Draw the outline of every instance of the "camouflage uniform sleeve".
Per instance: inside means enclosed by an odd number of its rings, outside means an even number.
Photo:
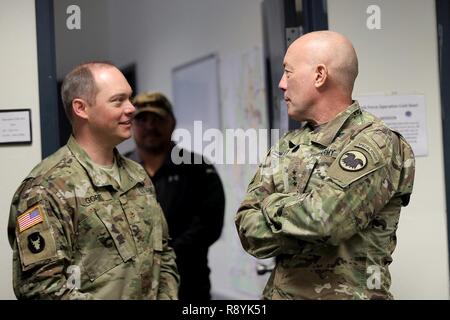
[[[275,190],[272,174],[272,166],[270,156],[271,150],[263,162],[260,166],[248,187],[246,196],[239,209],[235,218],[235,222],[242,246],[249,254],[262,259],[276,256],[283,253],[289,253],[294,252],[297,247],[297,241],[293,238],[285,236],[272,230],[270,221],[263,215],[262,208],[262,204]]]
[[[393,135],[376,135],[376,141],[362,133],[340,153],[328,170],[328,177],[324,179],[320,185],[313,188],[309,192],[300,194],[296,193],[283,194],[275,192],[263,200],[262,211],[270,225],[271,230],[276,234],[295,238],[320,245],[325,243],[335,245],[349,238],[367,226],[375,214],[381,210],[390,200],[396,192],[401,171],[401,161],[397,161],[394,151]]]
[[[16,296],[20,299],[92,299],[91,295],[80,292],[75,289],[71,289],[66,276],[67,268],[71,265],[73,228],[70,214],[67,209],[63,207],[60,199],[51,194],[49,190],[41,186],[33,186],[27,189],[21,186],[14,196],[10,209],[10,215],[8,229],[9,238],[13,251],[13,285]]]
[[[174,300],[178,299],[178,292],[179,284],[180,280],[175,260],[176,258],[174,250],[169,245],[169,236],[167,223],[165,218],[161,210],[161,212],[162,242],[161,265],[160,282],[159,286],[157,300]]]

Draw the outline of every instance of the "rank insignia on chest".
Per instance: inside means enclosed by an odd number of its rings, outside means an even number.
[[[339,161],[341,168],[347,171],[358,171],[363,169],[367,164],[367,160],[366,156],[362,153],[358,151],[354,150],[350,151],[349,151],[342,155]]]
[[[32,207],[22,214],[17,218],[17,222],[19,230],[19,232],[22,232],[30,228],[39,223],[43,222],[43,218],[42,209],[39,204]]]
[[[28,247],[30,251],[34,254],[35,254],[39,253],[43,251],[45,247],[45,241],[41,234],[38,232],[34,232],[28,236]]]

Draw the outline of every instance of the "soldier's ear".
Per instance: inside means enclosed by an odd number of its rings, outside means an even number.
[[[316,66],[315,73],[315,82],[314,84],[316,88],[318,88],[322,87],[325,83],[327,79],[328,75],[328,70],[325,64],[319,64]]]
[[[73,114],[78,117],[84,119],[88,119],[89,117],[87,110],[87,102],[82,99],[77,98],[72,101],[72,106]]]

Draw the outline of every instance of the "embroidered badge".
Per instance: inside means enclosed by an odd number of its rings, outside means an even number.
[[[17,221],[20,233],[30,228],[39,223],[43,222],[43,216],[42,209],[39,204],[37,204],[29,209],[18,217]]]
[[[339,161],[341,168],[347,171],[358,171],[363,169],[367,164],[367,160],[366,156],[362,153],[358,151],[354,150],[346,152],[344,155],[342,155]]]
[[[39,232],[34,232],[28,236],[28,247],[30,251],[34,254],[37,254],[43,251],[45,247],[45,241],[43,237],[41,236]]]

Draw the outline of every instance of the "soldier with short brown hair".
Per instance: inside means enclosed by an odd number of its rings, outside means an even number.
[[[92,62],[79,65],[67,75],[62,86],[62,95],[67,114],[72,124],[73,133],[66,145],[36,166],[24,180],[13,197],[8,228],[9,241],[13,250],[13,285],[16,296],[20,299],[177,299],[179,279],[173,250],[168,244],[168,228],[162,211],[156,199],[154,186],[143,168],[138,164],[120,155],[115,146],[131,136],[131,122],[135,109],[130,100],[132,90],[122,73],[110,63]]]

